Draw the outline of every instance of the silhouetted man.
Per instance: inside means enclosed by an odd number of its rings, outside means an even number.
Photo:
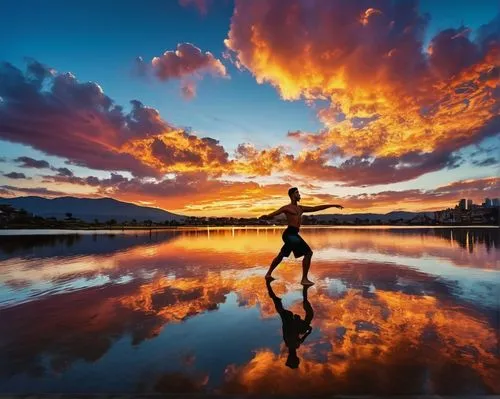
[[[314,316],[314,313],[311,305],[307,297],[307,291],[311,286],[304,286],[303,291],[303,307],[306,313],[303,321],[300,316],[284,308],[281,299],[276,296],[271,286],[271,280],[267,280],[266,283],[269,295],[273,301],[276,309],[280,316],[282,321],[283,338],[289,352],[286,362],[286,365],[291,368],[297,368],[300,362],[300,360],[297,355],[297,350],[311,332],[312,331],[311,322]]]
[[[282,213],[286,215],[288,226],[283,233],[282,237],[284,244],[279,253],[272,262],[265,278],[269,280],[273,280],[272,272],[280,263],[284,257],[288,257],[293,250],[295,258],[304,257],[302,263],[302,275],[301,284],[306,285],[313,285],[314,283],[308,279],[308,271],[310,267],[310,263],[313,253],[311,249],[299,234],[301,222],[301,217],[304,212],[314,212],[334,207],[341,209],[344,208],[340,205],[301,206],[297,204],[301,198],[298,188],[294,187],[288,190],[288,194],[290,198],[291,203],[268,215],[261,216],[261,219],[270,219]]]

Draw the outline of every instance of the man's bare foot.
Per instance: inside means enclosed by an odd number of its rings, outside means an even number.
[[[266,280],[269,281],[274,281],[275,279],[275,278],[268,274],[266,274],[265,277]]]
[[[306,278],[301,280],[301,284],[305,286],[310,286],[314,285],[314,282],[311,281]]]

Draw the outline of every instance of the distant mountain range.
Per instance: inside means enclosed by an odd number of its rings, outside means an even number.
[[[175,214],[161,209],[148,207],[139,206],[131,203],[122,202],[111,198],[102,198],[96,199],[68,197],[62,197],[50,199],[34,196],[26,196],[28,197],[5,198],[0,198],[0,204],[8,204],[17,209],[24,209],[29,212],[45,218],[54,217],[58,219],[62,219],[66,218],[66,213],[71,213],[73,218],[77,218],[87,222],[92,222],[97,218],[101,223],[114,218],[117,222],[130,221],[135,218],[139,223],[145,220],[151,220],[154,222],[161,222],[174,220],[181,221],[185,216]]]

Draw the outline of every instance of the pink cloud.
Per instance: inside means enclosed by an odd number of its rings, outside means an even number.
[[[167,51],[162,55],[158,57],[154,57],[151,62],[153,70],[158,79],[162,80],[177,79],[187,76],[199,74],[209,73],[215,76],[227,77],[227,70],[220,60],[214,57],[212,53],[208,52],[203,53],[199,48],[189,43],[180,43],[175,51]]]
[[[139,76],[147,76],[151,74],[161,81],[168,81],[178,79],[182,79],[181,88],[181,94],[187,99],[191,99],[196,93],[196,80],[202,79],[204,75],[210,74],[215,77],[221,77],[225,78],[229,77],[226,68],[221,61],[208,51],[203,53],[201,49],[190,43],[179,43],[175,51],[166,51],[163,55],[153,58],[150,64],[146,63],[141,56],[136,58],[136,70]]]

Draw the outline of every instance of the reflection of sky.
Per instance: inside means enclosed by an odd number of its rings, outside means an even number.
[[[500,270],[490,264],[483,268],[481,262],[498,255],[498,246],[493,236],[488,252],[483,243],[461,246],[451,240],[450,235],[437,233],[429,229],[404,232],[357,230],[342,231],[323,229],[303,231],[314,250],[311,276],[317,283],[308,293],[314,311],[313,332],[298,350],[303,366],[293,371],[284,366],[287,350],[282,341],[281,321],[267,292],[262,277],[268,264],[279,248],[281,229],[265,234],[249,230],[240,232],[212,231],[209,239],[204,231],[157,235],[153,241],[122,236],[100,236],[101,243],[112,242],[107,253],[100,244],[93,255],[88,250],[92,235],[73,240],[66,257],[57,244],[52,257],[48,243],[30,248],[10,244],[10,258],[0,261],[0,311],[5,322],[0,325],[0,392],[69,392],[78,386],[82,392],[151,392],[158,380],[177,381],[185,377],[195,389],[259,393],[269,388],[266,378],[277,382],[283,394],[292,383],[311,384],[320,392],[332,392],[336,386],[324,381],[337,381],[345,392],[353,393],[350,377],[365,378],[383,371],[391,381],[410,381],[420,387],[421,373],[427,370],[438,392],[448,392],[439,367],[460,367],[465,376],[456,387],[474,392],[500,392],[498,352],[498,323]],[[273,288],[286,308],[303,317],[299,260],[289,259],[277,271]],[[487,236],[471,231],[469,235],[456,234],[455,239]],[[414,367],[409,375],[399,363]],[[399,393],[397,384],[385,392]],[[364,364],[364,371],[356,371],[357,364]]]
[[[471,267],[462,267],[458,268],[451,262],[447,259],[432,257],[413,258],[404,256],[373,253],[369,254],[336,249],[323,249],[325,250],[315,251],[315,259],[328,261],[363,262],[363,261],[385,263],[406,266],[433,276],[438,276],[450,285],[457,284],[457,294],[464,298],[471,300],[484,305],[498,306],[498,290],[500,286],[500,270],[479,269]]]
[[[88,287],[120,282],[124,275],[128,278],[151,279],[160,270],[164,275],[183,276],[189,269],[195,274],[206,267],[220,270],[221,275],[238,273],[239,278],[265,273],[262,265],[268,264],[281,245],[281,228],[260,230],[254,229],[219,229],[209,233],[205,230],[189,231],[139,232],[109,235],[105,234],[80,236],[76,238],[62,236],[45,241],[42,236],[33,242],[33,247],[15,247],[16,242],[22,243],[24,238],[18,238],[8,247],[9,251],[0,251],[0,303],[12,305],[33,298]],[[495,287],[500,285],[500,271],[499,250],[495,247],[487,250],[485,244],[477,243],[470,249],[469,239],[478,235],[477,231],[440,232],[438,237],[426,229],[422,235],[420,230],[390,230],[306,229],[302,234],[314,249],[314,262],[372,262],[399,265],[441,278],[456,289],[456,293],[469,300],[490,304],[495,303]],[[465,239],[464,248],[460,247],[454,240],[461,236]],[[497,230],[485,230],[479,234],[496,235]],[[294,262],[286,258],[285,263]]]
[[[59,392],[75,393],[75,381],[85,381],[82,392],[96,392],[101,390],[103,376],[106,375],[107,385],[113,392],[130,392],[136,389],[141,377],[146,380],[149,376],[179,369],[191,370],[211,368],[220,372],[210,374],[210,386],[216,386],[222,382],[225,368],[223,353],[230,353],[237,364],[246,362],[247,355],[255,347],[271,346],[273,350],[279,351],[280,333],[280,324],[278,318],[269,319],[256,330],[247,327],[260,323],[260,314],[257,308],[239,308],[235,294],[229,294],[224,304],[215,312],[200,315],[181,324],[173,324],[164,329],[156,339],[147,341],[139,346],[131,346],[131,337],[127,336],[118,340],[102,359],[96,364],[81,361],[74,364],[65,374],[64,380],[55,384],[52,378],[42,378],[35,381],[20,374],[9,382],[9,388],[15,392],[24,390],[26,386],[30,386],[33,392],[49,392],[55,389]],[[194,363],[189,366],[183,363],[184,358],[196,352]],[[131,368],[127,360],[133,358],[138,368]],[[228,340],[227,336],[239,337],[239,340]],[[168,364],[165,370],[166,359]]]

